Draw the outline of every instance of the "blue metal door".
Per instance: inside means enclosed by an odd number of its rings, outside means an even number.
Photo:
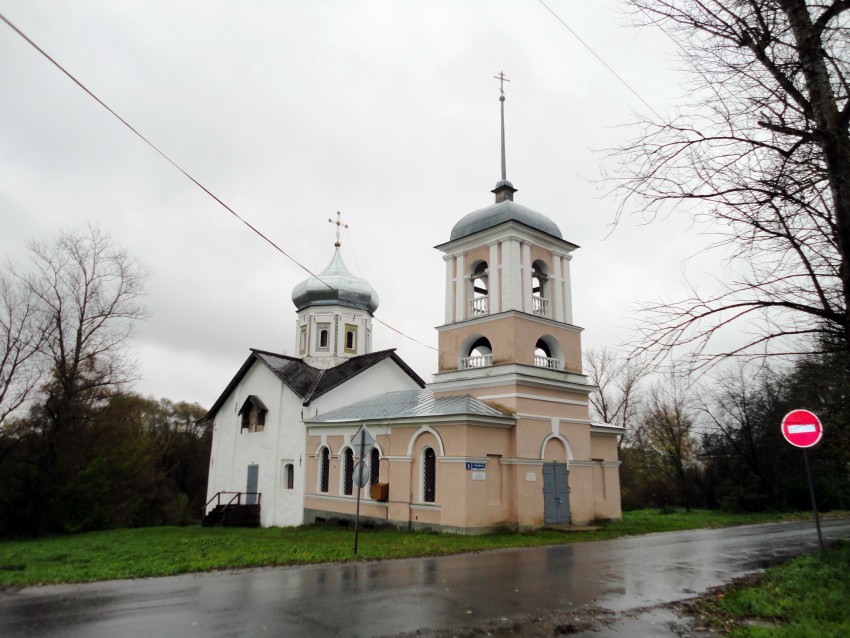
[[[544,518],[544,524],[570,524],[569,493],[567,464],[553,462],[544,464],[543,470]]]
[[[251,505],[257,503],[258,479],[259,465],[248,465],[247,477],[246,498],[245,503]]]

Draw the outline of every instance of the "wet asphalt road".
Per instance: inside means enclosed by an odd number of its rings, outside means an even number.
[[[474,555],[353,564],[261,569],[139,580],[22,589],[0,592],[0,636],[124,637],[163,636],[379,636],[418,630],[468,626],[522,614],[541,614],[591,605],[620,612],[684,599],[785,558],[816,547],[813,523],[792,523],[662,534],[556,547],[497,551]],[[850,538],[850,520],[823,521],[825,539]],[[368,534],[360,542],[369,543]]]

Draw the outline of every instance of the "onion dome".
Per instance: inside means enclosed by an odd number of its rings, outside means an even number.
[[[292,300],[299,311],[310,306],[341,306],[365,310],[373,314],[379,305],[379,297],[371,285],[364,279],[357,277],[350,273],[343,262],[338,245],[330,263],[323,272],[300,283],[293,289]]]
[[[454,241],[509,221],[515,221],[559,239],[563,239],[562,233],[556,224],[543,214],[515,202],[511,199],[505,199],[494,204],[466,215],[457,222],[451,232],[450,240]]]

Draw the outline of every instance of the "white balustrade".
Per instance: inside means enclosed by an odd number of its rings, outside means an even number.
[[[463,369],[480,368],[492,366],[492,354],[488,354],[486,355],[478,355],[467,357],[461,359],[461,368]]]
[[[534,361],[536,366],[550,369],[557,370],[561,369],[560,360],[555,358],[552,358],[540,355],[535,355]]]
[[[486,315],[489,314],[489,303],[488,305],[489,298],[485,296],[486,297],[481,297],[475,298],[471,300],[471,313],[473,317],[476,316]]]
[[[542,297],[536,296],[532,296],[532,306],[533,314],[541,316],[548,317],[549,315],[548,307],[549,305],[549,300]]]

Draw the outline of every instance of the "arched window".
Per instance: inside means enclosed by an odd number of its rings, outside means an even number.
[[[479,261],[474,267],[470,277],[472,282],[471,316],[485,315],[489,313],[489,293],[487,263],[483,261]]]
[[[357,326],[352,324],[345,324],[345,349],[346,353],[356,353],[357,331]]]
[[[328,493],[329,483],[329,471],[330,467],[329,458],[329,451],[327,447],[322,447],[320,451],[319,458],[320,491],[324,493]]]
[[[471,344],[468,352],[465,356],[461,358],[461,369],[486,367],[492,365],[492,349],[489,340],[485,337],[480,337]]]
[[[436,495],[436,454],[432,448],[428,447],[423,450],[422,464],[423,468],[423,502],[430,503],[434,503]]]
[[[317,323],[318,337],[318,342],[317,349],[322,350],[329,350],[329,345],[330,323]]]
[[[558,370],[561,369],[561,361],[558,357],[556,352],[553,352],[553,347],[548,343],[546,339],[542,338],[537,341],[535,348],[534,359],[534,366]]]
[[[284,466],[284,488],[288,490],[294,489],[294,464],[289,463]]]
[[[345,449],[343,456],[343,493],[346,495],[353,495],[353,473],[354,469],[353,456],[353,452],[350,447]]]
[[[372,447],[369,457],[370,457],[370,485],[376,485],[380,480],[380,453],[376,447]]]
[[[539,260],[532,263],[532,308],[533,314],[546,317],[549,317],[549,303],[548,278],[547,269],[545,263]]]

